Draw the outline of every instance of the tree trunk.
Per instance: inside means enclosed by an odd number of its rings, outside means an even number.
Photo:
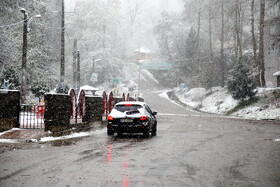
[[[81,76],[80,71],[80,53],[81,52],[77,51],[77,89],[80,90],[80,85],[81,87],[80,80],[80,74]]]
[[[201,19],[201,0],[198,0],[198,4],[199,8],[198,12],[197,29],[197,35],[196,40],[197,44],[196,49],[196,60],[198,67],[198,83],[200,86],[203,85],[202,76],[202,65],[200,61],[200,35]]]
[[[264,27],[265,9],[265,0],[261,0],[260,3],[260,29],[259,48],[259,60],[260,64],[259,65],[260,81],[260,85],[263,87],[267,86],[266,85],[265,76],[265,72],[264,55]]]
[[[221,10],[221,15],[222,19],[221,24],[221,58],[220,62],[221,78],[221,86],[224,87],[225,85],[225,70],[224,63],[225,65],[224,60],[224,0],[221,0],[222,5]]]
[[[200,34],[201,18],[201,2],[202,1],[198,0],[199,6],[198,14],[198,18],[197,23],[198,21],[197,25],[198,23],[197,28],[197,38],[196,36],[197,44],[196,48],[197,50],[197,58],[199,66],[200,66],[199,60],[200,52]]]
[[[73,88],[76,89],[77,89],[76,80],[77,78],[76,77],[77,71],[76,73],[77,69],[77,64],[76,66],[77,62],[77,39],[74,39],[73,50],[73,59],[72,66],[73,70],[72,68],[73,72],[72,70],[73,76],[73,81],[72,85],[73,83]]]
[[[235,59],[235,63],[239,62],[238,61],[238,46],[237,42],[238,30],[238,6],[239,0],[235,0],[235,19],[234,34],[234,43]]]
[[[213,60],[213,56],[212,43],[212,22],[211,11],[211,7],[209,4],[209,15],[208,19],[209,27],[209,47],[210,53],[209,58],[210,56],[210,61],[212,64]]]
[[[169,60],[172,60],[172,56],[171,55],[169,46],[168,39],[169,38],[165,37],[165,42],[167,53],[168,51]]]
[[[210,61],[208,71],[206,71],[207,73],[207,77],[206,88],[209,88],[212,93],[213,77],[213,57],[212,40],[212,21],[211,10],[211,6],[209,3],[209,10],[208,8],[209,12],[207,13],[209,13],[208,17],[209,31],[209,60]]]
[[[236,43],[236,47],[235,52],[236,62],[238,62],[238,60],[241,56],[242,58],[242,45],[240,33],[241,25],[241,13],[240,6],[241,8],[240,1],[238,0],[236,0],[235,15],[235,27]]]
[[[243,54],[242,49],[242,44],[243,28],[242,13],[243,13],[242,8],[242,2],[239,2],[238,17],[238,31],[239,35],[238,36],[239,52],[239,58],[242,58]]]
[[[255,67],[258,67],[257,56],[257,48],[255,36],[255,32],[254,21],[255,23],[254,19],[255,21],[254,16],[254,0],[252,0],[251,3],[251,30],[252,38],[253,54],[255,56],[253,56]]]

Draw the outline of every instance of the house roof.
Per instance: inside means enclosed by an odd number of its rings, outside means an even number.
[[[134,52],[143,53],[147,54],[151,53],[151,50],[145,47],[140,47],[140,48],[135,50]]]
[[[100,89],[87,85],[83,85],[85,86],[80,87],[80,90],[84,90],[95,91]]]
[[[273,76],[280,76],[280,71],[278,71],[274,73]]]

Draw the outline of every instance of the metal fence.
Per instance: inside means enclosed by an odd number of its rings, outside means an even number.
[[[20,118],[20,128],[31,128],[33,129],[44,128],[44,121],[45,105],[24,104],[23,104],[21,105]]]

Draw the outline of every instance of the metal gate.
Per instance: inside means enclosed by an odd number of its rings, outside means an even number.
[[[45,105],[41,104],[35,105],[37,104],[21,104],[20,117],[19,121],[20,123],[20,128],[39,129],[44,128],[44,121]]]

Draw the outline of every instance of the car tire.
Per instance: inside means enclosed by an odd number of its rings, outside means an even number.
[[[157,134],[157,126],[156,123],[152,129],[152,133],[151,134],[152,136],[156,136]]]
[[[114,135],[114,131],[107,129],[107,135],[109,136],[113,136]]]
[[[143,138],[149,138],[150,134],[149,131],[145,131],[147,132],[143,132]]]

